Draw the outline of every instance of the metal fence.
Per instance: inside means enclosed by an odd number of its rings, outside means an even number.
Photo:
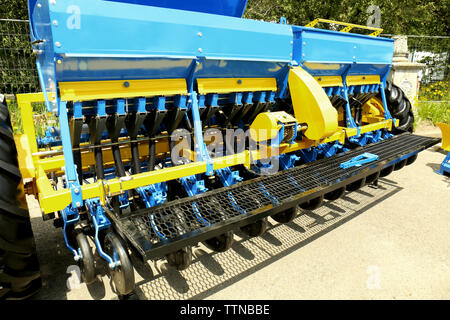
[[[30,43],[29,28],[29,24],[27,20],[6,19],[0,19],[0,93],[7,94],[34,92],[40,91],[40,87],[35,64],[35,60]]]
[[[40,91],[40,88],[35,63],[35,55],[33,55],[29,36],[29,25],[27,20],[5,19],[0,19],[0,93],[11,94]],[[420,72],[419,77],[421,80],[421,93],[423,96],[428,95],[427,100],[449,100],[449,91],[450,36],[418,36],[412,35],[408,37],[408,46],[410,54],[410,61],[425,63],[426,67]]]
[[[449,88],[450,76],[449,72],[450,60],[450,36],[408,36],[409,61],[414,62],[424,63],[425,67],[419,71],[420,88],[419,97],[419,101],[426,102],[450,102],[450,93]]]

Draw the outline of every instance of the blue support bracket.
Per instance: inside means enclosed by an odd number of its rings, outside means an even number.
[[[392,117],[388,109],[388,107],[385,92],[387,78],[389,74],[390,70],[392,66],[390,65],[389,65],[384,68],[386,69],[381,79],[380,92],[382,99],[384,111],[385,119],[392,119]],[[395,124],[393,121],[393,126],[394,128]]]
[[[353,167],[359,167],[363,165],[364,164],[372,162],[378,160],[379,156],[374,154],[368,153],[366,152],[340,164],[340,168],[343,169],[347,169]]]
[[[78,260],[82,259],[82,254],[80,249],[76,250],[71,246],[68,240],[67,233],[67,227],[76,224],[79,220],[79,214],[77,209],[75,209],[70,205],[60,212],[63,219],[63,235],[67,248],[73,253],[75,262],[76,261],[80,261]]]
[[[444,159],[440,166],[440,169],[437,171],[436,172],[442,175],[446,174],[450,174],[450,151]]]
[[[318,153],[318,149],[309,147],[310,148],[299,150],[300,157],[306,162],[308,163],[309,162],[315,161],[317,158]]]
[[[52,146],[61,145],[60,132],[59,128],[54,127],[52,126],[48,126],[45,132],[45,136],[42,138],[38,138],[37,141],[38,146],[41,147],[48,146],[48,145]]]
[[[78,179],[73,156],[72,147],[69,124],[68,120],[67,105],[66,101],[61,101],[58,97],[57,101],[58,105],[58,112],[61,135],[61,138],[64,156],[65,164],[65,171],[69,188],[71,189],[72,201],[72,205],[74,208],[81,207],[83,203],[82,193]]]
[[[291,64],[287,64],[284,68],[285,69],[280,72],[280,74],[277,78],[277,86],[279,89],[277,93],[276,98],[285,98],[287,95],[287,91],[289,72],[290,72]]]
[[[117,99],[116,101],[115,108],[115,112],[119,115],[126,115],[125,104],[125,100],[123,99]]]
[[[350,128],[357,128],[357,132],[356,136],[360,136],[360,127],[356,125],[356,124],[353,118],[349,101],[349,91],[355,89],[352,87],[348,87],[346,83],[346,79],[348,74],[352,68],[353,64],[349,64],[346,68],[342,75],[342,80],[343,86],[341,90],[341,95],[346,102],[345,105],[345,113],[346,119],[345,119],[347,127]]]
[[[294,154],[281,154],[279,158],[280,169],[282,170],[286,170],[294,167],[296,161],[298,161],[302,158]]]
[[[350,142],[357,144],[361,146],[365,146],[366,145],[368,141],[368,135],[366,134],[368,133],[357,136],[351,137],[349,139]]]
[[[95,198],[91,199],[87,199],[86,204],[93,223],[95,231],[94,240],[96,246],[99,254],[102,258],[108,262],[109,267],[113,270],[116,266],[120,266],[120,262],[118,259],[114,259],[103,251],[103,249],[99,239],[99,231],[109,228],[111,225],[111,223],[105,214],[103,207],[101,206],[99,198]]]
[[[243,180],[244,179],[240,176],[238,171],[232,171],[228,166],[227,168],[219,169],[215,171],[215,172],[220,179],[224,187],[230,186]]]
[[[322,154],[326,157],[330,157],[336,154],[340,151],[342,150],[343,146],[338,142],[334,142],[336,143],[327,143],[321,144],[317,146],[318,150],[318,153]]]
[[[200,59],[194,59],[191,64],[188,74],[186,78],[188,93],[189,91],[188,109],[192,112],[194,131],[195,145],[195,149],[198,155],[198,161],[206,161],[207,165],[206,175],[210,176],[214,173],[212,160],[209,156],[206,145],[204,142],[203,137],[202,126],[199,108],[197,94],[194,90],[194,75],[196,71],[197,67],[200,63]]]
[[[130,203],[129,202],[128,191],[124,191],[124,193],[119,195],[118,198],[120,204],[119,208],[123,210],[124,209],[128,207],[129,207]]]

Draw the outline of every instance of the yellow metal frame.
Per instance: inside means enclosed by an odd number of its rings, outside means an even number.
[[[343,83],[342,78],[341,76],[317,76],[313,78],[323,87],[337,87],[335,86],[343,87]]]
[[[325,23],[346,26],[342,29],[338,31],[343,32],[350,32],[353,28],[357,28],[372,31],[374,31],[368,35],[371,36],[377,37],[383,30],[382,28],[378,28],[349,23],[337,21],[326,19],[319,18],[312,21],[306,25],[304,26],[307,27],[313,28],[319,23]]]
[[[351,75],[346,77],[346,83],[348,86],[363,85],[376,84],[380,84],[381,80],[379,75]],[[343,80],[341,76],[315,76],[314,79],[323,87],[337,87],[335,86],[343,87]]]
[[[277,91],[277,84],[275,78],[204,78],[202,79],[197,79],[198,88],[198,92],[201,94],[215,93],[222,94],[220,93],[241,92],[269,91]]]
[[[150,96],[187,94],[187,88],[185,79],[160,79],[138,80],[122,80],[100,81],[61,82],[59,84],[61,100],[66,101],[82,101],[102,99],[128,98],[139,97],[148,97]]]
[[[61,152],[61,147],[55,147],[48,150],[38,150],[32,112],[32,103],[43,102],[45,98],[41,92],[31,94],[17,94],[17,100],[20,110],[24,131],[22,135],[15,136],[15,140],[18,147],[20,169],[24,178],[33,178],[33,188],[29,189],[34,191],[38,196],[42,212],[46,214],[62,210],[72,202],[71,192],[69,189],[55,190],[46,174],[53,172],[63,174],[62,169],[65,165],[63,155],[44,155],[42,151],[47,151],[51,154]],[[166,168],[159,170],[132,175],[130,180],[121,182],[118,178],[107,180],[100,180],[94,183],[81,186],[83,199],[98,197],[103,205],[106,201],[106,197],[142,186],[176,179],[196,174],[206,173],[208,163],[199,161],[184,165]],[[279,154],[288,153],[318,145],[323,143],[337,141],[344,143],[345,139],[357,134],[357,129],[337,127],[326,136],[316,139],[305,139],[291,144],[283,143],[275,150],[269,148],[243,152],[238,154],[212,159],[214,170],[242,164],[249,167],[251,162],[271,156],[275,151]],[[383,128],[392,130],[392,120],[384,120],[361,127],[361,133],[377,130]],[[82,155],[83,170],[87,168],[95,163],[92,152],[83,150]],[[156,145],[158,155],[169,151],[167,138],[160,138]],[[104,147],[104,156],[105,166],[113,165],[114,161],[109,147]],[[124,144],[120,149],[123,160],[128,162],[131,158],[130,147]],[[148,154],[148,141],[141,141],[139,145],[140,154],[144,159]],[[276,89],[270,79],[265,87],[257,87],[261,89],[268,90]],[[230,85],[226,84],[221,87],[233,91]],[[209,92],[210,81],[203,92]],[[312,81],[323,91],[316,81],[311,77]],[[86,95],[82,98],[90,98],[95,97]],[[384,119],[379,115],[378,120]],[[108,139],[102,142],[107,143]],[[196,158],[194,154],[191,158]]]
[[[348,86],[353,85],[353,86],[358,85],[379,84],[380,84],[381,80],[379,75],[350,75],[352,76],[347,76],[346,81],[346,82]]]

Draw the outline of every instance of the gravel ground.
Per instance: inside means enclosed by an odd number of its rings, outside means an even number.
[[[150,262],[144,265],[133,258],[136,271],[137,293],[141,299],[390,299],[450,299],[450,179],[434,173],[446,154],[438,146],[421,153],[415,163],[380,180],[378,188],[367,186],[334,202],[327,202],[319,209],[301,214],[291,223],[282,225],[270,220],[271,226],[266,234],[257,238],[250,239],[236,232],[234,246],[225,253],[213,253],[201,244],[194,249],[194,262],[187,270],[179,272],[171,268],[163,261]],[[88,286],[79,283],[71,253],[66,249],[60,229],[55,229],[50,221],[42,221],[36,200],[29,198],[33,225],[44,284],[43,290],[33,299],[116,299],[105,264],[98,259],[98,281]]]

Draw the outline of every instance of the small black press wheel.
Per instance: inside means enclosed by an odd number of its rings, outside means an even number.
[[[203,244],[210,249],[216,252],[224,252],[228,250],[232,245],[234,240],[233,235],[234,237],[234,233],[231,231],[225,233],[207,240],[203,241]]]
[[[416,154],[412,156],[407,159],[406,164],[406,165],[410,165],[416,161],[418,156],[418,154]]]
[[[365,177],[363,178],[348,184],[346,187],[346,190],[350,192],[355,191],[359,189],[364,186],[366,182],[366,178]]]
[[[394,169],[394,165],[392,165],[390,166],[385,168],[381,170],[380,175],[380,177],[385,177],[392,173]]]
[[[293,221],[297,214],[297,206],[292,207],[284,211],[278,213],[271,216],[271,218],[277,222],[285,224],[290,222]]]
[[[300,204],[300,208],[311,211],[316,209],[320,207],[323,203],[324,197],[322,194],[322,196],[315,198],[312,199],[304,203]]]
[[[403,159],[405,160],[402,160],[399,162],[395,164],[394,169],[396,171],[401,169],[406,165],[407,161],[407,159]]]
[[[168,264],[178,270],[184,270],[189,267],[189,266],[192,262],[192,247],[188,246],[171,253],[167,255],[166,256],[166,257]]]
[[[120,237],[114,233],[110,232],[105,236],[104,243],[104,249],[107,254],[115,261],[119,261],[121,264],[113,269],[110,268],[110,274],[112,279],[114,283],[117,294],[122,295],[127,295],[133,292],[135,285],[134,270],[127,252]]]
[[[327,200],[333,201],[338,199],[343,196],[346,190],[345,186],[337,189],[327,193],[324,196],[324,198]]]
[[[372,174],[366,177],[366,182],[364,182],[368,185],[374,183],[380,176],[380,171],[377,172]]]
[[[250,237],[254,237],[261,236],[267,229],[268,225],[268,221],[267,217],[257,221],[250,224],[244,226],[240,228],[243,233]]]
[[[77,245],[81,252],[82,258],[78,262],[84,282],[87,284],[90,284],[95,281],[96,277],[95,270],[94,257],[86,235],[80,230],[75,230],[75,237]]]

